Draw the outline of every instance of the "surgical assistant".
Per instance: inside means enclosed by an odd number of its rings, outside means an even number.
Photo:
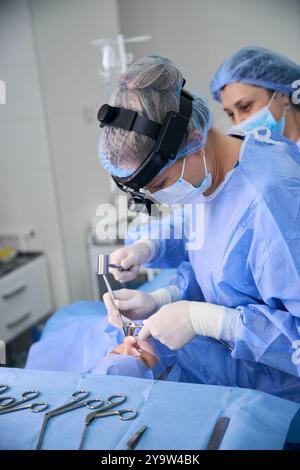
[[[136,189],[140,180],[144,182],[143,188],[164,204],[175,202],[204,205],[204,243],[200,249],[189,251],[188,256],[203,297],[203,302],[180,301],[180,288],[168,288],[162,292],[137,297],[136,291],[125,290],[115,291],[117,307],[132,319],[144,319],[144,326],[138,336],[144,340],[152,336],[170,350],[179,350],[176,357],[189,357],[190,350],[194,350],[191,374],[199,381],[211,383],[217,375],[218,384],[257,387],[275,394],[279,390],[294,397],[300,396],[300,367],[295,352],[300,330],[300,168],[295,145],[264,128],[247,134],[244,139],[224,135],[212,127],[209,108],[201,97],[194,96],[189,122],[175,159],[165,158],[165,164],[143,173],[144,168],[148,163],[145,159],[153,142],[141,132],[134,132],[114,124],[113,111],[103,127],[102,141],[99,149],[101,161],[119,184]],[[176,112],[182,104],[182,76],[175,65],[169,60],[154,56],[139,60],[122,77],[110,103],[112,107],[134,110],[145,119],[160,123],[168,109]],[[111,262],[129,270],[129,275],[134,277],[140,264],[164,260],[176,244],[176,240],[146,241],[141,240],[114,253]],[[110,321],[117,326],[118,322],[114,307],[109,298],[104,296]],[[231,355],[218,341],[225,342],[232,350]]]
[[[240,49],[223,63],[214,74],[210,85],[212,96],[221,103],[233,124],[229,132],[240,131],[248,131],[260,126],[264,126],[275,132],[283,135],[295,142],[300,150],[300,66],[286,57],[273,51],[258,46],[251,46]]]

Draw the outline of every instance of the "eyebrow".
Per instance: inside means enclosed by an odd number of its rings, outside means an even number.
[[[238,106],[245,100],[246,101],[251,101],[252,99],[253,98],[248,98],[244,97],[246,98],[242,98],[233,104],[233,107]],[[223,108],[223,110],[226,112],[231,110],[227,108]]]

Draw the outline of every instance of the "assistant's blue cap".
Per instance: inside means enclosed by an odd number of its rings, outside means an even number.
[[[253,85],[280,92],[289,96],[296,90],[292,86],[293,81],[300,79],[300,66],[283,55],[261,47],[255,46],[249,46],[241,49],[225,61],[218,69],[214,75],[210,83],[210,88],[213,98],[220,102],[220,92],[224,86],[237,82]]]

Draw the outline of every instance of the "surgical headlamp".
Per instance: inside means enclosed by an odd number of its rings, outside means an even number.
[[[181,145],[192,113],[192,108],[193,96],[182,88],[181,92],[179,112],[169,111],[161,123],[143,117],[133,110],[112,106],[105,104],[99,109],[97,117],[100,122],[100,127],[110,126],[136,132],[152,138],[155,142],[151,151],[140,166],[129,177],[120,177],[112,176],[113,180],[119,188],[130,196],[128,203],[128,209],[151,214],[151,207],[155,202],[140,190],[152,181],[169,160],[175,160],[176,156]]]

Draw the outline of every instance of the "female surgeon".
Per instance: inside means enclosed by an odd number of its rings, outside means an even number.
[[[110,323],[121,328],[117,308],[132,320],[142,319],[144,324],[139,334],[139,340],[151,339],[156,355],[163,362],[166,357],[181,367],[183,374],[178,380],[255,388],[300,402],[300,355],[298,350],[300,337],[300,166],[293,152],[293,144],[284,138],[273,139],[273,134],[267,129],[250,133],[243,138],[223,134],[211,125],[211,115],[208,106],[200,96],[193,96],[192,109],[176,155],[169,160],[162,156],[160,169],[154,163],[157,153],[150,150],[160,148],[151,132],[145,133],[145,123],[155,130],[158,124],[164,122],[168,112],[183,113],[183,75],[170,60],[155,55],[138,60],[121,77],[108,105],[98,116],[102,126],[99,150],[101,163],[117,182],[129,187],[135,181],[134,187],[137,192],[137,173],[142,189],[152,194],[156,201],[168,205],[190,203],[194,209],[199,203],[204,207],[203,242],[201,247],[187,253],[201,294],[201,301],[181,300],[180,289],[175,285],[151,294],[127,289],[115,290],[116,306],[112,303],[108,294],[104,296]],[[122,280],[133,278],[140,264],[162,261],[176,253],[177,240],[147,240],[138,241],[115,252],[112,259],[128,271],[114,271],[115,276]],[[128,125],[128,114],[126,110],[135,111]],[[178,140],[179,129],[173,138]]]
[[[242,48],[229,58],[218,68],[211,81],[210,85],[212,96],[222,104],[224,110],[231,120],[233,125],[229,132],[240,130],[247,132],[259,126],[266,126],[272,131],[282,134],[295,143],[300,150],[300,66],[282,55],[267,49],[255,46]]]

